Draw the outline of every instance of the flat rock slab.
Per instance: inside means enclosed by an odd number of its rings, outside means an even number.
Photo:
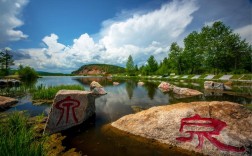
[[[173,76],[175,77],[171,77],[174,78],[178,78],[178,76]]]
[[[234,75],[223,75],[223,76],[218,79],[222,80],[228,80]]]
[[[53,133],[67,129],[76,125],[80,124],[95,113],[95,99],[91,92],[86,91],[72,90],[60,90],[56,95],[46,124],[45,131],[47,133]]]
[[[191,78],[192,79],[197,79],[202,75],[196,75]]]
[[[217,101],[211,102],[202,102],[180,103],[171,105],[155,107],[139,112],[139,113],[127,115],[112,123],[112,126],[123,131],[146,138],[153,139],[163,143],[179,147],[189,151],[193,151],[201,153],[205,155],[228,155],[235,156],[250,155],[252,142],[252,112],[244,107],[245,106],[239,104],[225,101],[221,102]]]
[[[186,75],[181,78],[188,78],[188,75]]]
[[[211,79],[216,75],[209,75],[204,78],[205,79]]]
[[[13,98],[8,97],[0,96],[0,108],[6,108],[11,106],[17,103],[19,101]]]

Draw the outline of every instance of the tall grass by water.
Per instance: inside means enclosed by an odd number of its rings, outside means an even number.
[[[23,114],[24,113],[16,112],[12,112],[6,120],[1,122],[0,125],[0,155],[5,156],[40,156],[45,155],[45,152],[43,147],[44,141],[44,137],[40,138],[36,138],[35,130],[32,126],[28,124],[28,116]]]
[[[84,87],[83,87],[79,85],[66,85],[54,86],[46,87],[42,85],[41,85],[37,87],[36,88],[32,94],[33,96],[33,100],[52,100],[55,96],[58,91],[61,90],[65,89],[66,90],[84,90]]]

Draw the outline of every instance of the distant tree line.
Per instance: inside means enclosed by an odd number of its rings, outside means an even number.
[[[222,73],[232,73],[236,74],[252,72],[252,47],[246,40],[242,40],[240,36],[234,33],[229,27],[219,21],[210,26],[205,26],[198,32],[194,31],[187,36],[184,40],[184,48],[180,47],[176,42],[173,42],[170,47],[168,54],[168,57],[166,57],[158,64],[153,55],[148,58],[147,64],[142,66],[138,69],[134,67],[133,59],[130,55],[126,64],[126,71],[132,75],[140,74],[145,75],[150,75],[154,74],[163,75],[167,75],[171,73],[182,74],[196,74],[211,73],[215,74]]]

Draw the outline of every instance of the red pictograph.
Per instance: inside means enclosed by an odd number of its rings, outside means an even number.
[[[199,143],[196,148],[197,148],[201,149],[203,145],[204,139],[204,137],[208,139],[211,143],[219,149],[222,150],[227,151],[240,152],[244,152],[246,148],[242,147],[237,147],[225,144],[220,142],[220,141],[213,137],[213,135],[219,135],[221,130],[228,125],[224,122],[220,120],[211,118],[203,118],[196,114],[195,116],[187,118],[183,118],[181,121],[180,132],[183,132],[184,126],[195,126],[208,127],[212,129],[211,131],[185,131],[185,133],[189,133],[191,135],[188,137],[179,137],[175,139],[182,142],[191,141],[192,141],[194,135],[197,135],[198,137]]]
[[[79,107],[80,106],[80,102],[77,100],[73,99],[72,100],[70,96],[66,97],[66,98],[62,100],[57,102],[55,106],[55,107],[61,111],[61,113],[58,121],[56,125],[58,125],[62,119],[62,118],[65,113],[66,110],[66,123],[68,123],[69,119],[69,114],[71,109],[72,113],[72,115],[75,122],[76,123],[78,123],[78,120],[75,113],[75,108]]]

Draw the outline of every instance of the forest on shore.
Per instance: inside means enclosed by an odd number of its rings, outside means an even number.
[[[214,23],[210,26],[204,26],[199,32],[195,31],[191,32],[184,40],[184,48],[180,47],[177,42],[173,42],[170,47],[168,54],[159,64],[153,55],[148,58],[147,63],[139,68],[138,66],[134,64],[134,60],[131,54],[128,58],[126,65],[126,70],[128,74],[132,76],[140,74],[143,75],[169,75],[170,73],[174,73],[179,75],[184,74],[196,74],[213,73],[211,74],[228,73],[236,74],[251,73],[252,71],[252,46],[244,39],[243,41],[238,34],[235,34],[231,28],[227,26],[222,22],[219,21]]]

